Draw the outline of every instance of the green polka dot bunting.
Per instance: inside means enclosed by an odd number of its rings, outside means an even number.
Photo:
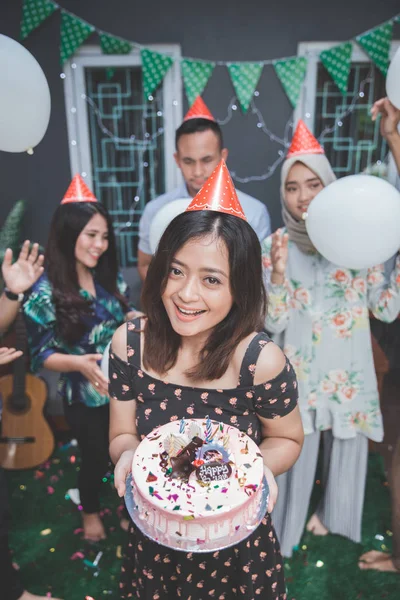
[[[61,25],[61,45],[60,49],[61,59],[61,64],[65,63],[83,43],[95,29],[93,26],[67,13],[62,12]]]
[[[276,73],[291,103],[293,108],[296,108],[300,93],[307,69],[307,59],[303,57],[289,59],[288,60],[276,61],[273,66]]]
[[[132,51],[132,46],[130,43],[123,40],[119,38],[102,33],[103,34],[99,34],[101,47],[103,54],[128,54]]]
[[[358,44],[362,47],[382,73],[386,76],[389,64],[389,53],[393,30],[393,23],[390,21],[366,33],[356,37]]]
[[[23,5],[20,32],[21,39],[24,39],[45,20],[59,7],[50,0],[24,0]]]
[[[141,52],[142,63],[143,83],[144,94],[147,97],[159,86],[167,72],[173,63],[173,59],[168,56],[146,49],[142,49]]]
[[[352,44],[348,42],[319,53],[321,61],[343,95],[347,94],[348,80],[351,66]]]
[[[197,97],[202,95],[202,93],[213,71],[215,65],[214,63],[186,60],[182,60],[181,65],[183,79],[186,93],[189,105],[191,107]]]
[[[227,65],[235,91],[243,113],[246,113],[248,109],[261,75],[263,68],[263,63],[242,63],[232,64],[233,63]]]

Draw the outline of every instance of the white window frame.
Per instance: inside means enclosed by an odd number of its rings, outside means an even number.
[[[314,133],[317,77],[318,62],[320,62],[319,55],[322,51],[330,49],[335,46],[342,44],[343,40],[334,42],[300,42],[298,45],[298,56],[303,56],[307,58],[307,71],[298,104],[294,112],[294,120],[296,124],[299,119],[303,119],[310,131]],[[351,60],[355,62],[371,62],[370,58],[361,48],[358,44],[352,41],[352,55]],[[396,167],[391,153],[389,153],[388,176],[389,181],[395,185],[398,179]],[[392,40],[389,57],[390,61],[400,46],[400,40]]]
[[[65,74],[64,89],[71,173],[71,178],[77,173],[85,173],[85,180],[91,189],[93,189],[91,151],[87,104],[82,97],[86,92],[84,71],[86,67],[102,67],[141,66],[141,59],[140,50],[136,48],[126,55],[104,55],[99,46],[87,45],[79,49],[70,60],[66,62],[63,70]],[[151,50],[168,55],[175,60],[164,78],[163,83],[164,148],[165,164],[165,191],[171,190],[182,182],[173,157],[175,149],[175,131],[182,122],[182,82],[180,68],[181,47],[176,44],[161,45],[156,44],[147,46]]]

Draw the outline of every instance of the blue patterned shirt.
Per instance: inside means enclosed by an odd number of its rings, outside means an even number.
[[[79,355],[103,353],[105,348],[116,330],[125,320],[125,310],[121,305],[119,301],[95,281],[96,298],[85,290],[80,290],[81,296],[92,302],[92,313],[84,317],[84,321],[87,326],[87,331],[78,343],[71,346],[60,338],[56,326],[56,313],[52,293],[52,287],[45,273],[33,286],[23,305],[23,309],[27,330],[30,350],[32,371],[36,372],[41,368],[48,357],[55,353]],[[58,390],[67,403],[82,402],[88,406],[95,407],[109,403],[109,398],[100,394],[80,372],[61,373]],[[127,286],[120,274],[117,281],[119,293],[127,296]]]

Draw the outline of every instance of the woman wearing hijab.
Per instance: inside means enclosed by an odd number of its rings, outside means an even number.
[[[299,402],[305,434],[304,446],[298,462],[288,473],[278,477],[279,497],[272,517],[284,556],[291,556],[293,548],[299,543],[306,521],[314,480],[321,436],[323,443],[323,471],[321,500],[306,528],[318,536],[330,532],[342,535],[356,542],[361,540],[361,525],[367,467],[368,439],[380,442],[384,436],[372,350],[369,320],[369,310],[381,321],[392,322],[400,309],[400,259],[367,270],[352,270],[335,266],[317,252],[308,236],[302,216],[317,193],[336,179],[322,148],[301,120],[281,172],[281,194],[285,229],[279,230],[263,242],[263,259],[269,296],[269,310],[265,325],[287,354],[295,369],[299,385]]]

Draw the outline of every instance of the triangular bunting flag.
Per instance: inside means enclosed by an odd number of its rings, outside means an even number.
[[[389,64],[389,56],[390,46],[392,38],[393,26],[392,22],[388,21],[382,25],[364,34],[357,36],[356,40],[358,43],[365,51],[383,74],[386,76]]]
[[[183,79],[189,106],[192,106],[197,97],[201,95],[213,71],[215,64],[211,63],[199,61],[182,60],[181,65]]]
[[[143,87],[145,96],[148,97],[159,86],[167,72],[173,64],[173,60],[171,57],[146,49],[141,50],[143,81]]]
[[[61,60],[61,64],[65,63],[83,43],[95,29],[92,25],[67,13],[62,10],[61,29],[61,45],[60,50]]]
[[[263,69],[263,63],[242,63],[232,64],[233,63],[227,65],[234,88],[243,112],[246,113],[252,99]]]
[[[348,80],[351,66],[352,44],[348,42],[319,53],[321,61],[343,95],[347,94]]]
[[[132,45],[128,42],[119,38],[109,35],[105,33],[99,33],[101,47],[103,54],[129,54],[132,49]]]
[[[20,35],[21,39],[24,39],[45,20],[59,7],[56,4],[50,0],[24,0],[23,3],[21,24],[20,31]]]
[[[235,188],[224,160],[222,159],[200,190],[193,199],[185,211],[212,210],[229,214],[247,220],[239,201]]]
[[[307,69],[307,59],[303,57],[294,58],[286,60],[276,61],[273,66],[276,73],[291,103],[293,108],[296,108],[300,93]]]

